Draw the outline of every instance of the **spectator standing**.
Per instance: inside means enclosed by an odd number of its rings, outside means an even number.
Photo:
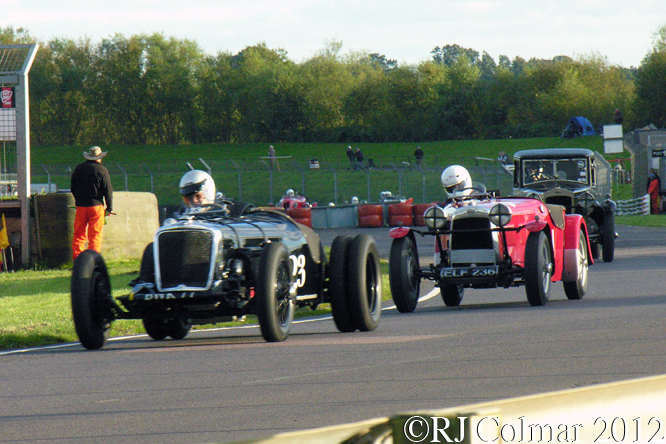
[[[503,151],[500,151],[497,159],[501,166],[506,166],[507,162],[508,164],[509,159],[508,155]]]
[[[416,165],[420,167],[422,159],[423,159],[424,155],[423,151],[419,145],[415,151],[414,152],[415,161]]]
[[[623,123],[623,116],[622,112],[618,109],[615,109],[614,114],[614,123],[620,125]]]
[[[360,149],[357,146],[355,154],[355,158],[356,162],[355,169],[358,169],[363,168],[364,156]]]
[[[73,260],[77,258],[84,249],[86,242],[88,243],[88,248],[97,252],[101,252],[102,232],[105,221],[105,216],[114,214],[113,209],[113,190],[108,170],[100,164],[108,152],[103,152],[99,146],[94,146],[82,154],[86,161],[77,165],[71,177],[70,188],[75,200],[76,211],[74,223],[74,232],[72,244]]]
[[[350,162],[350,167],[353,169],[355,166],[355,158],[354,153],[351,146],[348,146],[346,152],[346,154]]]

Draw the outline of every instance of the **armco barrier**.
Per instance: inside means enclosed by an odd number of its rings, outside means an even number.
[[[390,227],[403,226],[407,226],[411,227],[413,224],[413,205],[405,203],[400,203],[398,204],[390,204],[388,207],[388,224]]]
[[[288,208],[285,212],[297,222],[312,228],[311,208],[306,208],[297,207],[293,208]]]
[[[358,227],[358,223],[357,205],[342,205],[340,206],[320,206],[311,208],[312,222],[313,228],[318,229],[343,228],[353,228]]]
[[[621,215],[630,215],[643,214],[645,215],[650,214],[650,197],[648,193],[642,197],[628,200],[620,201],[616,201],[617,207],[616,214]]]
[[[581,443],[618,442],[635,443],[662,442],[666,434],[665,422],[666,416],[666,375],[589,386],[560,391],[436,410],[400,413],[389,418],[377,418],[361,422],[297,432],[279,434],[268,438],[242,442],[248,444],[381,444],[385,443],[404,444],[419,442],[454,442],[468,444],[515,442],[574,442]]]
[[[358,212],[359,228],[372,228],[381,227],[384,225],[383,206],[380,204],[368,204],[364,205],[358,205]]]

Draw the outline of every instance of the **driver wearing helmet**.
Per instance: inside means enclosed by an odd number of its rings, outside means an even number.
[[[446,168],[441,175],[441,182],[446,192],[449,197],[460,197],[470,195],[472,192],[472,180],[467,169],[459,165],[453,165]]]
[[[215,203],[216,191],[215,184],[213,178],[206,172],[199,170],[191,170],[183,175],[179,184],[179,191],[185,203],[188,208],[198,208],[204,205]]]

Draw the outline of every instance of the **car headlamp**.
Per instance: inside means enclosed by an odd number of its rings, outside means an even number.
[[[446,220],[445,216],[444,211],[441,207],[437,206],[432,206],[427,209],[424,213],[424,221],[427,227],[431,229],[438,229],[442,228],[445,224]]]
[[[536,199],[542,201],[541,195],[537,193],[531,193],[526,196],[533,199]]]
[[[511,220],[512,216],[511,210],[505,205],[501,204],[496,204],[498,205],[493,206],[489,212],[489,218],[492,223],[497,226],[503,227],[509,224]]]
[[[594,204],[595,202],[595,198],[590,192],[586,191],[582,193],[577,197],[577,204],[583,208],[587,209],[591,208]]]

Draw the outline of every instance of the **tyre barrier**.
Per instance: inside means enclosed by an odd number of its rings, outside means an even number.
[[[374,205],[370,204],[368,205],[360,205],[358,208],[358,212],[359,228],[374,228],[383,226],[383,205]]]
[[[434,203],[430,203],[428,204],[417,204],[413,205],[413,226],[425,226],[424,215],[426,209],[434,205]]]
[[[413,224],[413,205],[405,203],[401,203],[399,204],[390,204],[388,207],[388,225],[391,227],[402,226],[406,226],[411,227]]]
[[[651,195],[647,194],[642,197],[628,200],[618,201],[616,203],[617,207],[616,214],[621,215],[634,215],[639,214],[646,215],[650,214],[650,196]]]
[[[286,211],[289,216],[297,222],[302,224],[308,227],[312,228],[312,221],[311,208],[295,207],[297,208],[288,208]]]

